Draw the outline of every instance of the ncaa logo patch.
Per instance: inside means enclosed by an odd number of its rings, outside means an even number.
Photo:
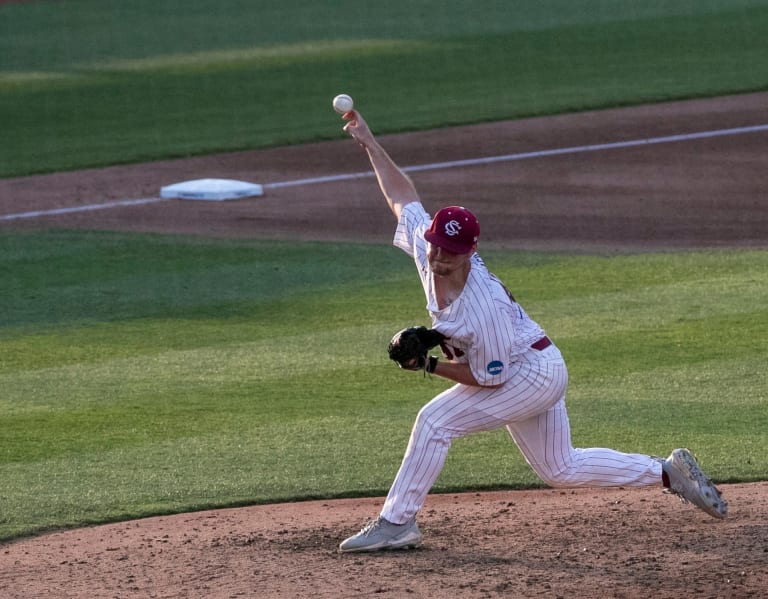
[[[502,373],[504,366],[501,361],[496,360],[491,362],[487,365],[487,371],[490,375],[494,376]]]
[[[454,236],[458,235],[461,229],[461,225],[458,221],[454,219],[447,222],[444,227],[445,233],[449,236]]]

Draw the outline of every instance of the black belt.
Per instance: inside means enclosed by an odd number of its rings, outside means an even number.
[[[530,346],[533,350],[541,351],[552,345],[551,341],[546,335]]]

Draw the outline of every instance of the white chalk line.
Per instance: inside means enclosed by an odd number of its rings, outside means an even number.
[[[145,198],[104,203],[54,209],[35,211],[4,215],[0,216],[0,220],[11,220],[72,213],[92,211],[111,208],[122,206],[130,206],[153,203],[164,200],[161,198],[152,197],[150,198]]]
[[[644,139],[577,146],[480,158],[426,164],[401,168],[406,172],[414,172],[480,165],[567,154],[572,154],[666,143],[740,134],[768,131],[768,124],[751,126],[650,138]],[[373,170],[356,173],[328,176],[265,184],[263,188],[276,188],[348,180],[374,176]]]
[[[768,131],[768,124],[758,125],[649,138],[569,147],[519,153],[418,165],[401,168],[406,172],[416,172],[482,165],[561,155],[582,153],[685,141]],[[0,215],[0,221],[12,220],[99,210],[127,206],[131,206],[168,201],[166,198],[153,197],[47,210],[33,211],[14,214]],[[376,176],[372,170],[369,171],[293,180],[262,184],[264,190],[351,180]]]

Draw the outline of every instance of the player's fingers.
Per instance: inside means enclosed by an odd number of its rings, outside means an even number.
[[[343,131],[349,134],[354,140],[359,140],[360,135],[360,131],[355,120],[349,122],[343,127]]]

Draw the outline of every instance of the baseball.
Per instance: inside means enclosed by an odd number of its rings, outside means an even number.
[[[340,114],[344,114],[352,110],[353,110],[353,99],[349,95],[345,94],[339,94],[334,98],[332,103],[334,110]]]

